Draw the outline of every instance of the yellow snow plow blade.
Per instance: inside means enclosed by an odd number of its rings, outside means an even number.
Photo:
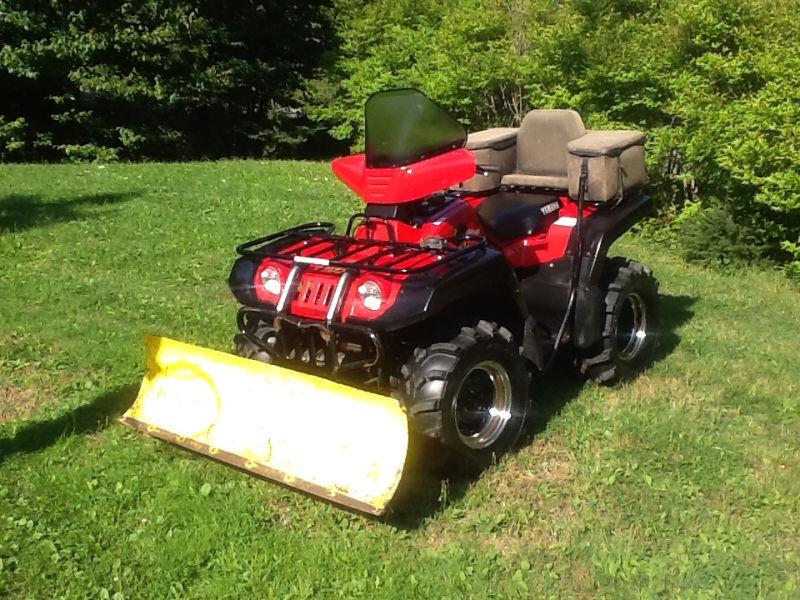
[[[408,448],[408,427],[406,415],[396,400],[317,377],[160,337],[145,336],[147,362],[146,371],[137,400],[120,420],[146,433],[238,467],[256,475],[272,479],[358,510],[377,515],[382,514],[398,487]]]

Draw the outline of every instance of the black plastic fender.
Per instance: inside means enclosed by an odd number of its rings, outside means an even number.
[[[599,340],[602,332],[604,315],[602,286],[608,251],[613,242],[630,229],[635,224],[653,213],[653,204],[650,196],[642,195],[626,199],[617,206],[602,209],[583,221],[583,246],[581,270],[577,293],[571,336],[573,345],[579,348],[588,348]],[[557,331],[569,302],[572,267],[574,256],[568,255],[563,258],[542,265],[522,279],[520,286],[521,292],[532,317],[553,332]],[[576,246],[573,238],[571,246]]]
[[[474,306],[476,314],[489,314],[500,305],[504,311],[513,310],[516,314],[510,316],[522,323],[527,316],[527,309],[519,290],[519,283],[513,269],[501,252],[487,247],[484,252],[470,255],[454,264],[406,279],[393,306],[377,319],[363,323],[375,329],[389,332],[398,330],[444,314],[461,302],[469,301],[478,295],[495,306]]]
[[[240,256],[234,263],[231,270],[228,281],[229,288],[236,299],[240,304],[247,306],[253,306],[258,304],[253,282],[258,268],[263,259],[253,256]]]
[[[608,251],[613,242],[630,229],[638,222],[654,214],[654,205],[650,195],[641,195],[626,199],[615,207],[600,211],[585,220],[583,224],[583,249],[584,263],[582,267],[582,283],[595,286],[601,283]]]

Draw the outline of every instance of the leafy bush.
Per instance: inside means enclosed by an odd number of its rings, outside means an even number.
[[[314,0],[307,2],[200,0],[114,0],[97,4],[67,0],[0,0],[0,159],[167,159],[230,156],[295,156],[310,138],[313,148],[322,129],[357,149],[363,142],[363,103],[370,94],[385,87],[415,86],[424,89],[472,129],[516,123],[532,107],[571,107],[580,111],[591,128],[626,127],[647,130],[650,183],[664,223],[672,224],[689,257],[713,262],[770,261],[785,265],[788,273],[800,272],[800,0],[459,0]],[[718,259],[721,246],[732,252],[726,260]]]
[[[0,159],[4,160],[11,157],[25,146],[24,133],[26,126],[25,119],[21,117],[9,122],[0,114]]]

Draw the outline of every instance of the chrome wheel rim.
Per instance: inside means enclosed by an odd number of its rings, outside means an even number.
[[[623,360],[630,360],[636,356],[644,344],[647,337],[647,313],[644,301],[638,293],[630,293],[623,299],[617,319],[616,336],[616,346],[619,357]]]
[[[497,362],[488,360],[477,364],[466,374],[454,396],[452,408],[457,432],[461,441],[468,447],[477,450],[484,449],[495,443],[504,431],[511,416],[512,393],[510,377],[506,369]]]

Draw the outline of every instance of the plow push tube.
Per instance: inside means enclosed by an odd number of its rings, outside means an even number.
[[[153,436],[232,465],[256,475],[274,480],[357,510],[376,515],[384,513],[399,484],[408,449],[408,424],[406,414],[396,400],[295,371],[155,336],[145,336],[147,369],[138,397],[121,421]]]

